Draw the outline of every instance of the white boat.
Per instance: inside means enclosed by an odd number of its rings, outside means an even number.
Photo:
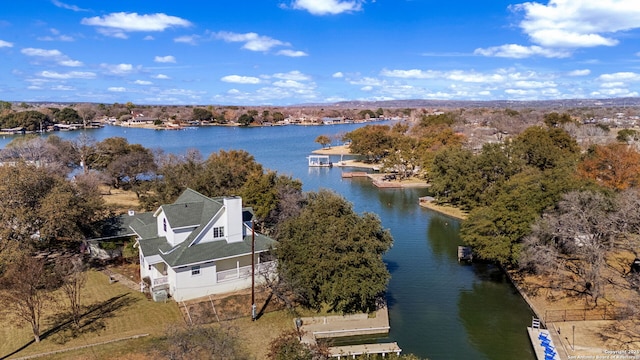
[[[311,155],[309,156],[308,157],[308,166],[311,167],[332,167],[333,165],[328,155]]]

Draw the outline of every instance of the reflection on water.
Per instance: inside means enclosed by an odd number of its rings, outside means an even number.
[[[529,340],[523,335],[525,331],[521,321],[530,320],[531,316],[524,318],[523,313],[526,306],[520,296],[510,284],[504,273],[498,268],[488,265],[473,265],[477,274],[481,275],[478,280],[474,282],[470,290],[461,292],[458,302],[459,316],[463,323],[471,343],[490,359],[502,360],[519,359],[534,356]],[[512,346],[501,347],[501,343],[508,343]],[[522,332],[513,332],[513,328],[520,328]],[[526,354],[521,353],[524,348]]]
[[[301,180],[306,191],[313,191],[323,188],[331,189],[352,202],[357,212],[371,211],[379,216],[385,228],[389,228],[394,238],[394,244],[384,259],[392,276],[387,297],[389,308],[391,332],[387,341],[397,341],[403,351],[432,359],[533,359],[525,328],[532,320],[526,305],[497,269],[479,265],[462,265],[457,262],[456,252],[459,242],[459,221],[422,208],[418,204],[418,197],[426,195],[427,189],[376,189],[367,178],[341,179],[341,171],[358,171],[352,168],[309,168],[306,157],[319,146],[314,141],[317,136],[348,132],[363,125],[354,124],[328,127],[318,126],[307,127],[297,126],[238,129],[234,127],[209,127],[186,131],[159,131],[111,126],[86,132],[99,141],[109,137],[120,136],[151,149],[162,148],[165,152],[182,154],[189,148],[196,148],[206,157],[219,150],[243,149],[252,154],[264,167]],[[58,133],[62,138],[73,139],[82,131]],[[0,146],[5,146],[12,138],[0,139]],[[331,158],[338,162],[339,156]]]

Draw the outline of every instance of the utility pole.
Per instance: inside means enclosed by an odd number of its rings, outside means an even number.
[[[256,321],[256,316],[255,293],[255,223],[252,218],[252,225],[251,230],[252,230],[251,253],[252,273],[251,296],[251,302],[252,304],[251,309],[251,313],[252,321]]]

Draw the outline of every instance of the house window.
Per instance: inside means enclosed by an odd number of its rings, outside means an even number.
[[[166,218],[163,218],[163,229],[165,233],[167,230],[167,225]]]
[[[220,238],[224,237],[224,227],[214,227],[213,230],[213,237],[216,238]]]
[[[200,274],[200,266],[192,266],[191,268],[191,272],[192,276],[195,276]]]

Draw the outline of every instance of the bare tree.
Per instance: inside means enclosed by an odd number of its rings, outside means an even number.
[[[241,347],[237,334],[237,330],[233,327],[222,325],[212,325],[210,326],[192,326],[184,328],[172,327],[167,330],[167,336],[168,346],[163,352],[163,356],[168,359],[182,359],[186,360],[195,359],[209,359],[213,360],[220,359],[236,359],[241,360],[250,358],[246,351]]]
[[[87,278],[86,267],[81,258],[76,256],[71,258],[61,258],[56,264],[55,270],[61,281],[61,289],[68,301],[68,307],[71,314],[73,323],[76,328],[80,328],[80,319],[82,307],[81,304],[82,294]]]
[[[604,286],[607,280],[601,275],[606,263],[606,255],[613,249],[615,236],[618,232],[614,219],[615,210],[613,202],[600,193],[583,191],[585,192],[572,192],[565,195],[558,205],[556,210],[545,213],[540,221],[533,227],[531,235],[526,239],[520,262],[521,267],[531,269],[538,272],[549,273],[556,271],[563,272],[568,272],[574,276],[562,278],[562,281],[571,281],[572,283],[563,284],[563,288],[571,288],[579,294],[589,295],[596,306],[599,298],[604,297]]]
[[[26,323],[31,326],[35,342],[40,342],[41,328],[41,321],[44,311],[53,304],[53,298],[49,289],[50,277],[45,268],[44,260],[33,257],[30,254],[22,253],[19,259],[9,265],[2,278],[3,296],[0,296],[0,302],[2,306],[1,311],[9,316],[18,319],[22,324]]]
[[[85,127],[95,118],[96,114],[96,112],[94,108],[91,104],[83,104],[77,108],[77,111],[79,115],[83,120],[83,126]]]

